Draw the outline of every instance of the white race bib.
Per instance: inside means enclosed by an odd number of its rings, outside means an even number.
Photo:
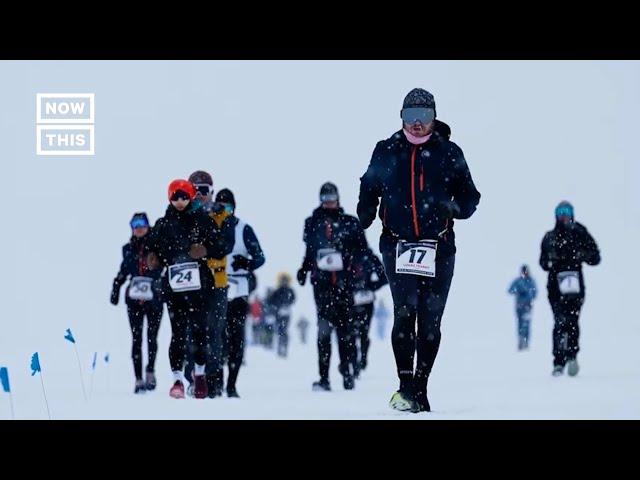
[[[320,270],[333,272],[336,271],[343,271],[343,266],[342,253],[332,248],[325,248],[323,249],[319,249],[317,253],[317,265]]]
[[[139,300],[148,301],[153,299],[153,292],[152,285],[153,279],[148,277],[138,276],[132,278],[129,287],[128,294],[129,298],[135,300]]]
[[[197,262],[189,262],[170,266],[168,270],[169,278],[169,284],[174,292],[182,292],[186,291],[199,290],[201,287],[199,267]]]
[[[426,240],[412,243],[403,241],[399,241],[397,245],[396,260],[396,273],[403,274],[410,274],[428,277],[436,277],[436,267],[435,262],[437,246],[437,241],[433,240]]]
[[[265,323],[268,325],[274,325],[275,323],[275,316],[271,315],[267,315],[266,317],[265,315]]]
[[[249,294],[249,288],[248,281],[247,277],[243,276],[239,276],[228,275],[228,290],[227,294],[228,300],[231,300],[242,297],[247,297]]]
[[[559,272],[557,275],[558,282],[560,293],[564,295],[567,294],[580,294],[581,291],[579,279],[579,273],[574,271],[569,271],[565,272]]]
[[[375,296],[374,292],[370,290],[359,290],[354,293],[354,306],[359,306],[369,304],[374,302]]]
[[[282,307],[278,310],[278,314],[281,316],[290,316],[291,314],[291,307],[287,306],[288,307]]]

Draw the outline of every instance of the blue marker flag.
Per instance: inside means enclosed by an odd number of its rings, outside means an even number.
[[[92,368],[94,371],[96,366],[97,352],[94,352],[94,354],[92,364]]]
[[[72,343],[76,343],[70,328],[69,328],[66,330],[66,334],[64,338]]]
[[[39,360],[38,352],[35,352],[32,356],[31,363],[31,367],[32,371],[31,375],[34,376],[36,372],[41,372],[41,368]]]
[[[6,367],[2,367],[1,369],[0,367],[0,382],[5,393],[10,393],[10,385],[9,381],[8,370]]]
[[[108,363],[109,361],[109,353],[106,353],[105,358],[104,356],[105,363]]]

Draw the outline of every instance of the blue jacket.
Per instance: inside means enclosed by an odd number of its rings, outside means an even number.
[[[516,295],[516,303],[518,307],[530,305],[537,295],[537,290],[535,282],[530,276],[525,278],[519,277],[513,281],[508,291],[508,293]]]

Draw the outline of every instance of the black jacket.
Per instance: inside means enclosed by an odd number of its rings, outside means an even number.
[[[368,248],[364,232],[357,218],[346,214],[342,208],[330,209],[319,207],[314,210],[313,215],[305,220],[303,239],[306,245],[306,250],[302,268],[306,272],[311,272],[311,283],[315,286],[337,287],[346,291],[351,291],[351,278],[349,271],[353,257],[357,253]],[[341,253],[343,264],[343,270],[335,272],[324,271],[318,268],[317,258],[319,249],[332,248]]]
[[[290,287],[286,286],[281,286],[272,292],[270,296],[268,301],[273,309],[274,313],[280,312],[280,309],[288,307],[292,305],[295,301],[295,293]]]
[[[599,250],[595,241],[584,226],[576,221],[566,225],[557,221],[555,228],[545,234],[541,246],[540,265],[543,270],[549,272],[547,288],[550,300],[558,299],[561,295],[557,277],[559,272],[574,271],[579,273],[580,291],[579,297],[584,297],[585,291],[584,279],[582,272],[582,263],[585,262],[589,265],[598,265],[601,259]]]
[[[214,220],[201,208],[195,208],[191,203],[186,209],[181,212],[169,205],[164,216],[157,220],[149,235],[148,250],[157,254],[163,267],[168,267],[178,263],[195,262],[199,264],[201,283],[203,289],[213,287],[212,273],[206,262],[208,258],[222,258],[231,251],[233,244],[233,228],[227,228],[219,229]],[[192,244],[201,244],[206,248],[207,254],[204,258],[195,260],[188,255]]]
[[[378,257],[369,247],[367,249],[356,254],[350,268],[353,281],[353,288],[356,290],[368,290],[375,291],[387,284],[388,282],[382,263]]]
[[[129,242],[122,247],[122,260],[119,271],[113,282],[113,289],[119,291],[124,283],[132,277],[141,276],[152,278],[154,279],[154,297],[153,301],[160,303],[160,299],[159,290],[160,286],[158,282],[162,269],[158,268],[154,270],[149,269],[146,262],[146,256],[148,252],[148,242],[149,236],[148,234],[143,237],[139,238],[132,236]],[[128,294],[129,286],[125,292],[125,296],[127,303],[135,303],[142,302],[129,299]]]
[[[375,218],[380,202],[379,216],[383,224],[383,235],[410,241],[429,239],[439,240],[438,256],[448,256],[455,253],[454,219],[468,219],[475,211],[481,197],[475,186],[462,151],[455,143],[449,140],[450,130],[447,124],[437,121],[431,139],[422,145],[412,145],[401,130],[386,140],[380,141],[375,147],[369,167],[361,179],[359,199],[357,211],[362,226],[367,229]],[[448,202],[453,206],[454,211],[451,219],[442,205]]]

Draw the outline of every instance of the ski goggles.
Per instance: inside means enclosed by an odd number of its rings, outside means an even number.
[[[431,108],[415,107],[413,108],[405,108],[401,110],[401,117],[404,122],[408,124],[414,124],[419,122],[425,125],[431,122],[435,119],[435,111]]]
[[[557,208],[556,207],[555,214],[557,218],[565,216],[568,217],[573,217],[574,213],[572,208],[568,206],[562,206]]]
[[[134,218],[130,223],[130,225],[132,229],[141,228],[148,228],[149,226],[148,222],[143,218]]]
[[[213,192],[213,188],[211,185],[205,184],[195,184],[196,192],[201,194],[202,196],[206,196]]]
[[[330,194],[324,194],[320,196],[321,203],[322,202],[333,202],[338,201],[339,197],[337,194],[332,193]]]

